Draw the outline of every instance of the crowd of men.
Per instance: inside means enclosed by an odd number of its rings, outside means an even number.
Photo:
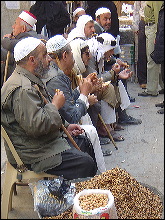
[[[120,48],[118,35],[114,36],[109,31],[111,28],[111,13],[110,9],[103,7],[98,8],[95,13],[95,19],[88,15],[83,8],[77,8],[73,13],[74,24],[64,33],[58,33],[54,34],[49,32],[49,36],[44,36],[38,33],[34,29],[34,25],[38,22],[35,13],[34,7],[29,11],[23,11],[18,17],[12,27],[13,31],[12,34],[7,34],[3,37],[1,46],[2,58],[6,59],[7,53],[10,53],[8,70],[9,74],[1,89],[1,123],[11,139],[18,154],[28,169],[38,172],[45,172],[59,176],[62,175],[67,179],[72,179],[93,176],[98,172],[106,171],[104,157],[113,154],[109,149],[105,150],[101,146],[110,143],[109,131],[115,141],[124,141],[124,137],[115,131],[123,130],[122,124],[130,124],[137,125],[142,123],[141,119],[136,119],[126,114],[126,110],[130,104],[130,99],[125,82],[132,76],[133,72],[129,69],[129,65],[118,58]],[[86,134],[92,144],[94,154],[90,154],[89,151],[80,147],[80,151],[73,146],[64,135],[62,128],[63,124],[73,138],[74,137]],[[7,145],[5,145],[8,160],[16,168],[16,163]],[[106,123],[103,124],[100,118]]]

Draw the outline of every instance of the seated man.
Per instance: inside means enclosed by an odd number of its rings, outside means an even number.
[[[68,38],[67,38],[69,42],[72,40],[77,38],[81,38],[85,40],[91,38],[91,37],[94,33],[95,32],[94,25],[94,21],[91,16],[87,15],[81,15],[78,19],[76,25],[77,26],[73,29],[71,31],[68,35]]]
[[[63,132],[61,131],[62,119],[58,110],[65,104],[65,98],[63,92],[58,92],[52,98],[48,93],[41,79],[45,77],[47,73],[51,59],[48,55],[45,45],[41,40],[32,37],[28,37],[17,43],[14,49],[14,57],[17,65],[15,70],[9,79],[4,84],[1,91],[1,123],[9,136],[18,154],[25,165],[30,169],[37,173],[44,172],[59,176],[64,175],[62,176],[68,180],[78,178],[89,177],[96,175],[97,168],[93,158],[88,154],[78,150],[71,145],[69,146],[68,142],[63,136]],[[82,134],[80,126],[73,124],[64,123],[70,133]],[[5,144],[7,156],[10,163],[15,167],[16,163],[8,147]]]
[[[118,113],[120,113],[118,122],[122,124],[141,124],[142,122],[140,119],[136,119],[126,114],[126,108],[130,105],[130,101],[129,100],[128,95],[121,81],[121,79],[127,79],[132,76],[132,71],[128,70],[130,69],[125,68],[127,66],[123,63],[119,59],[118,62],[113,65],[112,69],[108,71],[104,71],[104,61],[106,60],[110,60],[114,52],[114,44],[116,44],[115,38],[110,34],[108,33],[103,33],[98,36],[99,37],[89,39],[88,42],[89,48],[92,55],[92,57],[89,65],[93,67],[95,69],[97,69],[98,75],[98,76],[102,77],[104,82],[111,80],[114,86],[116,91],[116,95],[120,96],[119,98],[121,99],[120,103],[120,107],[118,109]],[[121,66],[125,69],[121,71]]]
[[[115,122],[116,122],[116,119],[115,108],[118,102],[116,98],[114,87],[110,82],[106,84],[107,83],[103,83],[101,79],[98,79],[98,81],[97,85],[93,88],[93,92],[97,97],[100,102],[101,100],[101,110],[100,114],[101,114],[105,123],[108,127]],[[85,41],[81,39],[76,39],[72,41],[71,40],[70,44],[75,62],[73,70],[75,75],[75,79],[81,76],[85,77],[94,72],[97,74],[97,70],[93,69],[89,67],[88,64],[90,60],[90,55],[89,46],[87,45],[87,41]],[[111,135],[112,135],[114,140],[117,141],[123,141],[124,137],[114,131],[111,131]],[[105,132],[100,133],[99,131],[101,130],[100,127],[101,124],[99,124],[99,128],[98,133],[99,136],[104,134]],[[78,87],[78,82],[77,85]]]
[[[71,51],[71,48],[66,39],[61,35],[57,35],[52,38],[50,38],[46,44],[47,50],[49,54],[58,67],[59,68],[54,68],[54,76],[52,70],[52,77],[45,79],[47,88],[49,92],[53,97],[56,89],[62,90],[66,98],[66,101],[63,107],[59,111],[62,117],[69,123],[78,123],[82,120],[82,116],[86,116],[87,110],[89,107],[88,96],[92,89],[94,82],[95,76],[92,75],[85,79],[84,79],[83,83],[79,86],[79,92],[77,88],[73,90],[71,86],[72,81],[72,70],[74,63],[73,55]],[[92,142],[96,160],[98,168],[100,172],[105,172],[105,165],[103,156],[96,129],[90,122],[90,117],[87,124],[82,122],[81,126],[85,131]]]
[[[2,40],[1,41],[2,48],[1,51],[2,56],[1,57],[1,61],[5,61],[4,62],[6,61],[7,52],[10,51],[9,64],[7,78],[11,75],[15,68],[15,61],[13,55],[15,45],[22,39],[28,37],[33,37],[45,40],[48,40],[48,38],[40,34],[37,34],[33,29],[34,24],[37,22],[36,18],[33,14],[28,11],[23,11],[17,18],[15,21],[14,25],[12,26],[13,30],[14,31],[10,34],[8,34],[4,35]]]
[[[119,34],[115,35],[113,35],[113,31],[111,27],[111,25],[113,22],[111,19],[112,14],[110,10],[108,8],[102,7],[100,8],[98,8],[95,13],[95,31],[98,35],[102,33],[109,33],[115,37],[118,43],[117,47],[114,50],[114,55],[117,57],[119,57],[119,55],[121,52],[120,46],[119,43],[120,39],[120,35]],[[109,70],[111,65],[111,63],[106,61],[104,66],[105,70]],[[123,83],[128,94],[127,87],[127,80],[125,79],[121,79],[121,80]],[[129,95],[130,102],[134,102],[135,100],[135,98],[130,97],[129,93],[128,95]],[[115,18],[113,17],[112,17],[113,19]]]

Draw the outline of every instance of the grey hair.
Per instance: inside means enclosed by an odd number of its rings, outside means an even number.
[[[24,21],[22,19],[20,23],[23,27],[24,24],[26,26],[26,30],[29,31],[33,29],[32,26],[31,26]]]
[[[62,54],[66,51],[68,54],[71,50],[70,44],[68,44],[66,45],[60,49],[55,52],[49,53],[49,56],[53,59],[55,59],[57,56],[60,61],[62,58]]]

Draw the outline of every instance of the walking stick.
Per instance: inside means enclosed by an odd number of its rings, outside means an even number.
[[[75,148],[81,151],[77,144],[74,140],[70,134],[64,126],[63,123],[61,127],[62,129],[69,139]],[[46,105],[48,102],[46,98],[45,98],[39,89],[38,85],[36,83],[34,86],[39,92],[43,99]]]
[[[118,149],[118,147],[117,147],[115,142],[111,134],[110,133],[110,132],[105,123],[101,115],[99,113],[98,116],[102,123],[107,132],[109,137],[114,145],[117,151]]]
[[[4,77],[3,84],[6,82],[7,74],[8,67],[10,54],[10,51],[8,51],[6,60],[5,69]]]

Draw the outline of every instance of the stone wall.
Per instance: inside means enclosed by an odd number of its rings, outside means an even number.
[[[31,6],[31,1],[19,1],[20,3],[20,9],[7,9],[5,1],[1,1],[1,40],[2,38],[5,34],[8,34],[12,32],[12,26],[14,23],[19,14],[24,10],[29,10]]]

